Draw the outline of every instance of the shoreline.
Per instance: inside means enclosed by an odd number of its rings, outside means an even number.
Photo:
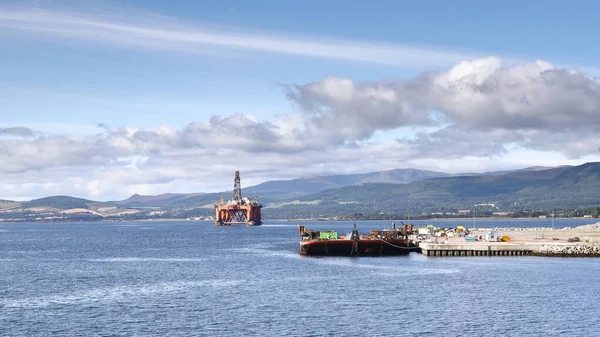
[[[145,222],[162,221],[166,222],[181,221],[189,221],[214,222],[214,219],[171,218],[131,219],[108,219],[67,219],[45,220],[15,219],[6,220],[0,218],[0,223],[19,223],[23,222],[34,223],[73,222]],[[263,219],[263,223],[268,221],[289,222],[353,222],[374,221],[389,222],[390,219],[361,219],[357,220],[347,219],[306,218],[300,218],[298,219]],[[463,221],[473,225],[473,218],[429,218],[425,219],[391,219],[396,222],[402,221],[408,223],[432,221],[447,221],[451,222],[458,221]],[[548,218],[531,218],[527,217],[517,218],[497,217],[489,218],[475,218],[475,222],[500,221],[552,221]],[[591,218],[575,217],[569,218],[561,217],[553,220],[583,220],[587,219],[591,222],[599,222],[600,218]]]
[[[338,219],[316,218],[301,218],[297,219],[269,219],[275,221],[344,221],[390,221],[390,219],[360,219],[356,220],[348,219]],[[541,220],[551,221],[553,218],[543,218],[521,217],[514,218],[510,217],[481,217],[479,218],[475,218],[475,222],[482,221],[496,220],[503,221],[516,220],[523,221],[530,220],[543,221]],[[438,221],[466,221],[473,222],[473,218],[465,217],[459,218],[427,218],[421,219],[417,218],[413,219],[402,219],[392,218],[393,221],[427,221],[431,220]],[[600,221],[600,218],[569,217],[555,217],[554,220],[581,220],[588,219],[591,221]]]

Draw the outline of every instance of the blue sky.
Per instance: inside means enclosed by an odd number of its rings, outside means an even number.
[[[544,165],[576,164],[596,159],[594,137],[585,144],[575,137],[597,132],[587,122],[597,117],[598,98],[596,93],[599,53],[595,40],[595,3],[578,6],[559,1],[499,2],[463,1],[382,1],[360,2],[336,1],[262,1],[176,2],[152,0],[148,1],[61,1],[3,2],[0,7],[0,139],[4,166],[0,165],[0,198],[22,199],[61,193],[100,199],[122,198],[134,193],[218,191],[228,187],[233,165],[246,170],[247,184],[312,174],[353,173],[408,167],[456,172],[477,171]],[[36,135],[23,137],[22,127]],[[298,157],[307,160],[299,168]],[[18,184],[28,184],[26,189],[17,189]],[[468,86],[468,95],[458,87]],[[347,165],[359,159],[361,165]]]
[[[556,62],[570,62],[586,64],[597,62],[599,52],[586,43],[595,39],[597,5],[591,1],[577,4],[567,4],[563,1],[518,1],[486,2],[467,0],[451,2],[445,1],[317,1],[285,2],[273,0],[249,2],[235,1],[166,3],[162,1],[124,1],[116,2],[133,8],[142,5],[149,10],[179,17],[189,21],[199,21],[266,31],[273,31],[300,35],[336,37],[349,40],[377,41],[398,44],[441,47],[532,58],[549,58]]]
[[[133,47],[108,45],[99,41],[77,42],[45,36],[21,36],[22,32],[7,31],[0,36],[4,45],[1,66],[3,95],[15,117],[8,123],[19,124],[34,118],[40,122],[66,123],[74,117],[84,124],[131,122],[151,126],[162,123],[161,117],[165,110],[178,109],[178,114],[169,116],[172,122],[182,126],[199,114],[203,115],[210,111],[217,114],[244,112],[264,114],[289,108],[277,87],[277,83],[303,83],[331,75],[359,80],[372,80],[410,76],[423,71],[439,70],[452,64],[389,66],[274,53],[258,55],[248,50],[233,50],[191,55],[184,52],[150,51]],[[190,25],[229,28],[286,37],[300,37],[383,43],[400,46],[404,45],[461,52],[467,55],[499,55],[509,58],[530,60],[539,58],[573,66],[593,67],[600,56],[593,46],[593,10],[583,6],[568,6],[560,2],[528,2],[508,1],[500,3],[426,1],[412,2],[383,1],[369,2],[326,1],[291,2],[271,1],[246,2],[240,1],[194,2],[136,1],[91,2],[47,2],[47,6],[58,11],[88,10],[96,6],[98,12],[123,13],[124,17],[138,13],[163,15]],[[45,99],[31,103],[30,96],[40,93]],[[236,101],[222,101],[231,92],[235,92]],[[62,103],[67,99],[74,107],[65,110]],[[17,3],[13,7],[25,8]]]

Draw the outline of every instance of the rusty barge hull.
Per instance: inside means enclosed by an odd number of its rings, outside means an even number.
[[[409,240],[405,239],[386,240],[374,239],[362,239],[358,241],[358,254],[352,254],[352,250],[354,242],[351,240],[326,240],[304,241],[300,241],[300,254],[311,256],[392,256],[405,255],[418,250],[418,247],[413,246]]]

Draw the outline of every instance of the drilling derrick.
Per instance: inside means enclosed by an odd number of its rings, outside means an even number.
[[[234,184],[234,193],[233,200],[240,200],[242,199],[241,192],[240,178],[239,171],[236,171],[235,173]]]
[[[222,196],[220,202],[215,204],[215,225],[220,226],[226,226],[234,224],[245,224],[249,226],[257,226],[262,224],[261,213],[262,204],[260,204],[257,197],[253,200],[242,197],[239,171],[235,171],[233,198],[225,203]]]

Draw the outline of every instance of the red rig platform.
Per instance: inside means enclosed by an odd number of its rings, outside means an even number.
[[[262,204],[260,204],[257,196],[253,201],[249,198],[243,198],[241,194],[240,179],[239,171],[236,171],[235,174],[233,199],[232,199],[225,203],[222,196],[220,202],[215,204],[215,225],[220,226],[228,226],[234,224],[244,224],[250,226],[258,226],[262,224],[261,213]]]

